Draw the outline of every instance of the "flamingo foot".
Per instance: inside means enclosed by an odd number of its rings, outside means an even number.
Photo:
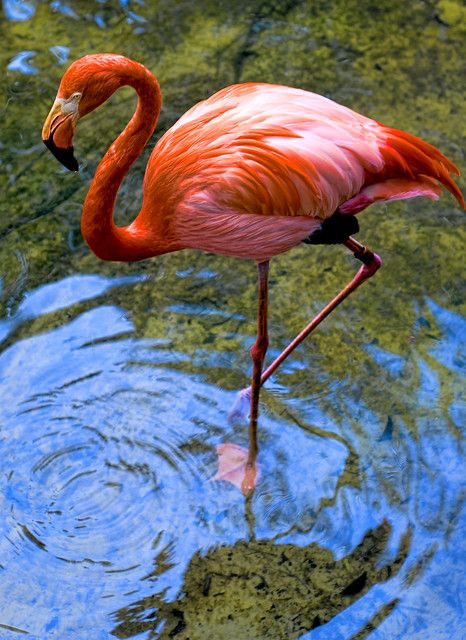
[[[243,495],[248,496],[255,488],[259,475],[260,470],[254,459],[250,460],[249,450],[233,443],[225,443],[217,446],[218,462],[218,470],[216,474],[212,479],[217,481],[222,480],[232,484],[242,491]]]
[[[234,403],[228,415],[229,422],[233,422],[242,421],[246,419],[248,415],[250,409],[251,399],[251,386],[243,389],[238,393]]]

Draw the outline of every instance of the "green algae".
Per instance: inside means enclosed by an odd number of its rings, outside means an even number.
[[[410,534],[405,535],[395,556],[390,562],[380,563],[386,548],[391,527],[384,521],[380,526],[367,532],[360,544],[349,554],[337,561],[327,549],[315,544],[302,548],[288,544],[278,544],[265,540],[245,542],[240,541],[231,547],[222,547],[210,550],[206,555],[195,554],[186,570],[183,595],[168,607],[159,594],[135,603],[132,607],[118,612],[119,625],[112,632],[117,638],[126,638],[161,627],[160,622],[165,622],[162,633],[149,634],[149,638],[189,640],[244,640],[257,639],[292,640],[324,624],[368,592],[373,586],[384,582],[398,573],[409,552]]]

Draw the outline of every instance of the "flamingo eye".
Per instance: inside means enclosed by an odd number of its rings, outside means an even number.
[[[75,100],[79,99],[82,95],[80,92],[75,92],[70,96],[68,100]]]

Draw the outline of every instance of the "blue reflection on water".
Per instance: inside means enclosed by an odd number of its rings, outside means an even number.
[[[466,346],[464,340],[464,336],[466,336],[466,319],[460,315],[443,308],[430,299],[428,303],[429,308],[432,313],[442,332],[442,341],[431,350],[431,355],[437,359],[442,365],[458,373],[464,373],[466,366]]]
[[[50,51],[57,59],[57,60],[60,64],[64,64],[68,59],[70,49],[69,48],[69,47],[57,45],[55,46],[50,47]]]
[[[13,57],[7,66],[8,71],[16,71],[28,75],[34,75],[38,73],[38,69],[30,63],[30,59],[36,55],[36,51],[22,51]]]
[[[0,320],[0,343],[18,324],[42,315],[63,309],[77,303],[92,299],[107,292],[111,288],[144,280],[144,276],[130,276],[110,279],[97,275],[87,275],[77,274],[66,278],[60,281],[47,284],[34,291],[26,293],[23,300],[12,317],[6,320]]]
[[[356,491],[346,487],[341,491],[335,506],[323,512],[323,525],[318,522],[305,541],[316,540],[332,549],[337,558],[355,545],[374,520],[387,519],[393,527],[391,548],[393,552],[406,527],[413,527],[414,534],[407,566],[398,576],[384,584],[375,586],[367,594],[324,626],[304,635],[305,639],[347,638],[370,623],[375,613],[387,603],[401,598],[391,615],[376,625],[368,637],[376,639],[408,638],[412,640],[463,639],[464,590],[462,586],[465,563],[463,532],[466,526],[466,513],[464,502],[464,452],[457,434],[449,426],[442,403],[442,395],[437,368],[439,364],[464,378],[464,362],[459,355],[463,347],[462,336],[466,335],[464,318],[428,300],[427,304],[443,334],[430,351],[431,362],[418,357],[419,381],[416,410],[412,414],[416,421],[417,438],[398,418],[398,436],[380,439],[378,444],[365,453],[359,448],[366,473],[365,499]],[[374,358],[392,374],[403,371],[403,358],[371,346],[370,351]],[[358,409],[360,426],[366,425],[380,433],[384,426],[369,414],[365,415],[360,403]],[[395,502],[382,489],[381,478],[389,481],[392,489],[398,490],[399,500]],[[449,409],[450,416],[456,414],[456,408],[465,408],[459,396],[462,384]],[[348,517],[349,508],[351,526],[347,528],[341,526]],[[465,421],[455,420],[455,426],[464,430]],[[412,579],[407,576],[418,567]]]
[[[78,15],[71,6],[66,3],[59,0],[55,0],[50,3],[51,8],[56,11],[67,17],[75,19],[79,19]]]
[[[35,2],[26,0],[3,0],[3,7],[5,16],[8,20],[19,21],[27,20],[33,17],[36,10]]]
[[[219,544],[232,544],[248,535],[243,497],[233,486],[209,480],[216,471],[215,445],[226,440],[244,442],[244,431],[234,432],[225,418],[235,394],[205,383],[201,377],[170,368],[188,355],[172,351],[166,339],[140,339],[133,335],[133,324],[125,311],[111,304],[99,304],[58,327],[11,343],[0,355],[0,382],[2,386],[0,445],[3,473],[0,479],[0,510],[5,516],[0,523],[0,597],[10,603],[0,622],[29,632],[30,637],[65,637],[70,640],[96,636],[96,630],[111,629],[114,611],[146,596],[166,590],[165,599],[174,599],[182,587],[184,573],[194,553]],[[261,421],[261,479],[253,501],[255,536],[303,546],[315,542],[330,549],[339,560],[359,543],[367,531],[387,519],[393,529],[381,565],[394,555],[402,537],[411,527],[413,539],[406,566],[396,577],[371,589],[365,596],[304,638],[349,638],[391,600],[402,598],[392,613],[370,636],[376,638],[416,638],[429,624],[429,638],[439,637],[439,615],[456,623],[461,604],[461,527],[466,523],[461,494],[464,458],[455,435],[446,428],[435,367],[441,362],[456,372],[458,362],[444,357],[445,349],[457,349],[454,331],[461,319],[432,303],[430,307],[445,332],[429,355],[433,360],[420,359],[419,404],[426,409],[416,414],[417,439],[400,417],[389,431],[381,419],[348,394],[349,415],[358,415],[359,430],[355,431],[346,417],[338,424],[319,410],[318,404],[296,401],[294,406],[308,421],[300,428],[295,422],[263,415]],[[138,277],[116,278],[82,275],[72,276],[29,292],[13,317],[1,324],[4,339],[22,323],[101,296],[112,288],[138,282]],[[351,447],[358,452],[361,486],[339,485]],[[398,358],[375,350],[382,367]],[[408,572],[422,563],[411,584]],[[155,566],[159,570],[150,581],[145,579]],[[451,626],[448,637],[461,638]],[[430,604],[435,593],[435,612]]]
[[[366,348],[368,352],[379,365],[384,368],[393,376],[399,376],[403,371],[405,364],[404,358],[396,354],[393,354],[386,351],[374,344],[369,344]]]
[[[184,571],[195,551],[220,543],[229,544],[247,536],[243,496],[229,484],[210,481],[216,467],[215,445],[232,435],[226,417],[234,395],[203,383],[199,378],[158,366],[178,361],[183,355],[168,351],[164,342],[124,337],[134,328],[124,311],[108,304],[87,311],[60,327],[13,343],[0,355],[0,381],[2,388],[0,454],[8,463],[1,481],[2,512],[8,514],[0,526],[0,555],[3,567],[0,591],[10,602],[5,623],[21,625],[41,637],[52,627],[70,639],[87,628],[90,635],[104,624],[111,611],[127,603],[123,594],[130,590],[139,597],[152,592],[155,584],[142,581],[158,553],[169,546],[173,564],[156,579],[157,590],[167,589],[167,598],[174,598],[182,585]],[[298,430],[294,425],[266,421],[267,444],[261,461],[263,481],[255,499],[258,534],[267,537],[297,521],[310,509],[316,509],[321,498],[332,496],[347,453],[344,446]],[[108,279],[95,276],[75,276],[45,286],[27,295],[14,318],[3,323],[4,336],[24,321],[102,294],[111,287],[134,282],[135,278]],[[202,442],[204,449],[199,454],[190,454],[192,442]],[[303,456],[293,461],[296,446]],[[307,469],[310,459],[314,460],[312,474]],[[96,611],[90,606],[95,601],[101,602]]]

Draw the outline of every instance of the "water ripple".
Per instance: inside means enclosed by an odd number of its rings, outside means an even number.
[[[128,313],[99,298],[115,286],[137,281],[88,277],[58,282],[28,294],[16,313],[3,325],[6,334],[41,314],[50,316],[73,304],[74,314],[62,325],[5,345],[0,355],[0,379],[3,383],[1,411],[0,452],[3,464],[0,480],[0,510],[6,515],[0,523],[1,595],[13,593],[11,609],[3,622],[46,638],[50,624],[64,637],[70,637],[65,615],[50,616],[53,607],[73,612],[74,625],[81,615],[87,619],[79,627],[89,633],[117,608],[161,592],[170,601],[182,588],[185,571],[195,555],[219,544],[230,545],[254,532],[256,538],[301,546],[318,544],[331,549],[336,560],[344,559],[380,521],[390,522],[391,535],[379,560],[383,564],[393,558],[412,521],[417,523],[408,570],[385,586],[393,597],[405,578],[415,584],[427,548],[438,549],[438,531],[447,530],[449,520],[460,517],[458,498],[445,481],[461,475],[461,458],[456,454],[446,459],[441,455],[457,442],[432,422],[430,412],[437,416],[442,398],[432,353],[419,361],[419,399],[426,409],[416,424],[423,438],[418,442],[399,416],[381,421],[359,398],[356,404],[346,380],[331,384],[331,398],[343,398],[348,410],[338,423],[319,410],[320,390],[287,400],[287,387],[269,387],[270,401],[280,418],[261,414],[260,446],[261,479],[248,513],[241,493],[227,483],[209,481],[216,471],[215,446],[222,441],[246,442],[244,425],[229,426],[226,416],[235,394],[205,383],[201,376],[175,369],[188,356],[172,349],[167,339],[138,339]],[[79,313],[79,303],[95,299],[94,307]],[[365,599],[365,606],[376,611],[376,600]],[[381,367],[394,361],[388,353],[383,355]],[[98,612],[89,615],[90,603],[98,603]],[[21,623],[35,612],[29,627]],[[286,419],[280,406],[286,402]]]

